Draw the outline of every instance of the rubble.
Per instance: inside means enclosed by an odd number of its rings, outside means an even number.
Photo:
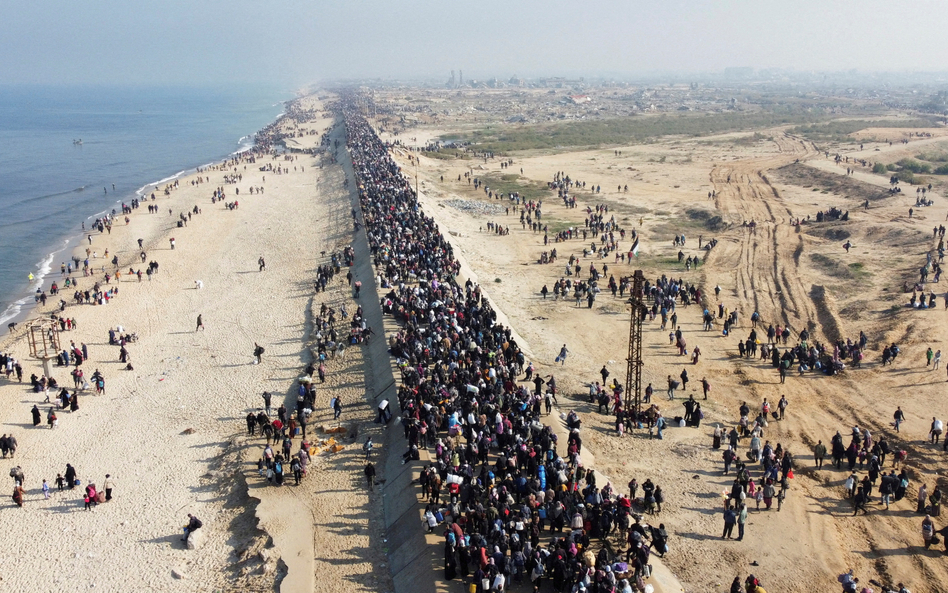
[[[505,207],[500,205],[471,200],[453,199],[442,203],[446,205],[466,213],[474,215],[483,215],[494,216],[506,213]]]

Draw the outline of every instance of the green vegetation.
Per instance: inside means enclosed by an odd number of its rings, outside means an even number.
[[[472,159],[471,155],[462,150],[454,148],[443,148],[433,151],[426,151],[421,154],[427,157],[442,160],[457,160],[455,159],[467,160]]]
[[[752,146],[757,143],[764,140],[772,140],[773,136],[766,136],[758,132],[753,133],[755,134],[740,137],[735,139],[732,144],[738,146]]]
[[[727,226],[722,217],[718,216],[713,216],[706,221],[705,220],[705,225],[709,230],[713,231],[717,231],[721,230]]]
[[[791,133],[802,135],[812,141],[847,142],[853,141],[851,134],[867,128],[928,128],[934,125],[932,120],[919,118],[904,120],[882,120],[878,121],[862,120],[848,120],[814,124],[802,125],[792,129]]]
[[[935,163],[948,163],[948,152],[930,152],[928,153],[920,153],[916,155],[918,159]]]
[[[942,165],[934,169],[933,173],[939,175],[948,175],[948,165]]]
[[[865,279],[871,276],[871,273],[865,270],[864,264],[860,263],[852,263],[848,265],[849,271],[852,277],[857,280],[861,279]]]
[[[551,198],[551,193],[546,184],[542,182],[532,181],[515,174],[506,174],[500,175],[495,173],[491,173],[481,176],[475,175],[478,179],[484,183],[484,186],[489,188],[492,192],[506,194],[518,192],[523,199],[532,200],[542,200]]]
[[[546,225],[548,229],[547,233],[551,236],[571,228],[578,228],[577,224],[574,222],[558,220],[541,220],[540,223]]]
[[[462,135],[460,139],[477,145],[478,150],[487,150],[499,153],[521,150],[645,143],[659,137],[677,135],[697,137],[743,130],[793,124],[810,124],[828,119],[828,115],[807,112],[799,108],[780,108],[771,112],[662,115],[654,116],[648,115],[590,121],[579,121],[512,127],[491,127]]]
[[[886,174],[892,174],[900,180],[913,185],[923,185],[929,182],[919,175],[932,173],[939,174],[948,174],[948,165],[943,166],[933,169],[932,165],[928,163],[924,163],[908,158],[904,158],[895,163],[884,165],[880,163],[876,163],[873,168],[873,173]]]
[[[913,159],[905,158],[900,160],[895,164],[898,165],[900,171],[907,170],[916,173],[930,173],[932,169],[930,165],[926,163],[920,163]]]
[[[923,178],[914,174],[914,173],[908,170],[900,170],[896,175],[900,181],[908,183],[912,185],[923,185],[928,182]]]
[[[692,208],[686,211],[687,216],[693,220],[700,221],[707,221],[713,214],[709,211],[701,209]]]

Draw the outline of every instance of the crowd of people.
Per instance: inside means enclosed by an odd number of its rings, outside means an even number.
[[[667,552],[667,533],[662,525],[652,528],[634,514],[633,499],[615,491],[610,484],[598,485],[594,471],[583,465],[581,429],[576,418],[563,444],[554,428],[541,423],[541,403],[555,396],[555,378],[525,377],[534,380],[534,390],[519,381],[531,369],[510,330],[497,322],[497,315],[474,282],[456,283],[459,264],[435,221],[420,211],[414,191],[383,144],[350,100],[343,105],[348,147],[352,158],[367,237],[381,287],[390,289],[382,298],[383,311],[400,321],[402,327],[388,342],[401,370],[398,400],[407,445],[403,461],[419,460],[421,450],[429,449],[431,460],[421,487],[430,504],[425,515],[429,530],[443,525],[445,577],[470,579],[467,586],[477,593],[506,590],[507,583],[528,579],[537,588],[548,578],[558,590],[571,590],[580,584],[590,590],[643,591],[650,572],[649,554]],[[617,530],[623,531],[620,541],[632,542],[627,552],[615,556],[605,545],[595,554],[593,549]],[[640,498],[641,510],[660,510],[653,490],[649,507]],[[539,536],[549,526],[551,539],[543,546]]]

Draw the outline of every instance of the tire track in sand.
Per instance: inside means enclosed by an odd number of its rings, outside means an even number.
[[[764,172],[816,154],[810,145],[797,138],[785,134],[774,138],[780,153],[760,158],[718,165],[711,169],[710,178],[716,192],[716,206],[730,223],[754,223],[739,228],[740,247],[737,256],[714,262],[721,270],[733,270],[737,295],[742,301],[751,303],[764,321],[788,325],[797,333],[805,327],[812,332],[821,330],[820,310],[811,298],[811,289],[800,280],[799,257],[803,247],[803,237],[787,222],[793,216]],[[835,318],[835,314],[822,310],[822,316],[830,315]]]

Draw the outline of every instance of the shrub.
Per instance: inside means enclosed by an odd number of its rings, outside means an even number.
[[[880,174],[884,174],[888,172],[886,165],[882,163],[875,163],[872,169],[873,173]]]
[[[923,164],[913,159],[905,158],[898,161],[896,164],[904,170],[910,171],[914,173],[931,173],[931,167],[928,163]]]

